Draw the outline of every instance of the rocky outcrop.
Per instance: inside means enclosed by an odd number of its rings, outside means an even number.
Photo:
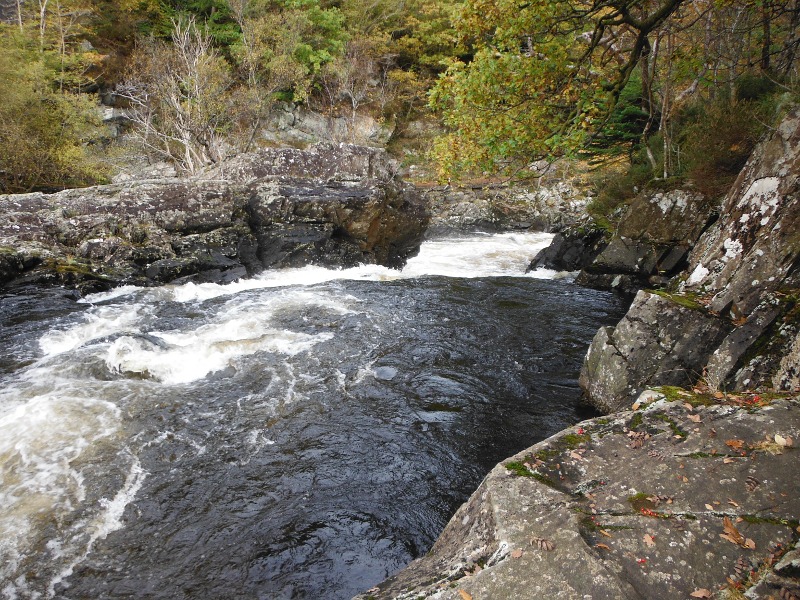
[[[555,235],[550,245],[536,255],[529,266],[528,271],[541,268],[559,271],[577,271],[587,268],[606,247],[608,243],[604,231],[588,224],[582,224],[578,226],[571,226]]]
[[[601,289],[613,289],[634,295],[641,288],[662,285],[686,266],[688,254],[712,219],[712,205],[705,197],[690,190],[654,191],[650,190],[642,193],[631,202],[608,243],[581,272],[576,280],[578,284]]]
[[[427,213],[413,189],[396,180],[394,166],[383,151],[350,146],[325,145],[308,150],[266,150],[240,158],[200,178],[136,181],[47,195],[39,193],[0,197],[0,281],[49,281],[76,285],[86,292],[124,283],[148,285],[190,276],[202,280],[229,281],[267,268],[319,264],[330,266],[351,266],[361,263],[378,263],[398,267],[417,250],[427,223]]]
[[[532,229],[540,231],[558,231],[576,222],[584,212],[588,198],[585,193],[569,183],[559,183],[529,188],[507,184],[477,184],[469,186],[440,186],[428,188],[423,194],[432,216],[430,227],[431,233],[480,229],[492,231],[515,229]]]
[[[640,599],[711,598],[722,588],[747,590],[761,574],[767,574],[747,597],[764,599],[800,589],[795,562],[800,495],[790,474],[797,471],[797,452],[791,444],[800,436],[800,401],[792,398],[768,403],[756,396],[731,397],[724,404],[705,406],[713,399],[671,389],[665,393],[680,399],[669,403],[661,392],[648,392],[637,411],[586,421],[528,449],[495,467],[468,501],[455,514],[430,552],[360,598],[463,600],[467,598]]]
[[[795,389],[800,381],[800,364],[797,350],[800,346],[800,311],[797,306],[800,288],[800,138],[800,109],[791,112],[771,136],[757,148],[723,203],[718,221],[703,233],[688,259],[688,269],[672,281],[673,294],[640,294],[617,329],[600,331],[591,345],[580,381],[591,402],[607,411],[626,407],[645,386],[671,384],[692,385],[702,379],[713,388],[739,390],[766,387],[781,390]],[[608,247],[595,262],[608,261]],[[659,264],[651,253],[645,263]],[[702,228],[697,223],[690,233],[698,233]],[[650,221],[646,218],[639,226],[645,227]]]
[[[359,114],[346,116],[321,114],[300,105],[281,102],[274,106],[260,133],[260,137],[267,142],[279,145],[289,145],[303,147],[322,142],[343,142],[373,147],[385,147],[394,130],[393,125],[376,119],[367,114]]]

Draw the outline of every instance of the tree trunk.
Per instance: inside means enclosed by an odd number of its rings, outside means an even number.
[[[761,55],[761,70],[764,74],[770,72],[771,43],[771,0],[764,0],[762,7],[762,19],[763,35]]]

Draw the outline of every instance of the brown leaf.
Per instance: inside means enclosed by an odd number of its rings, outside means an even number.
[[[706,503],[705,506],[706,509],[709,510],[714,510],[713,506],[710,504]]]
[[[714,597],[710,590],[704,588],[700,588],[691,593],[690,596],[694,598],[704,598],[706,599]]]
[[[740,505],[732,499],[729,499],[727,503],[733,506],[738,508]]]
[[[736,463],[735,462],[737,461],[733,458],[727,457],[723,459],[723,463],[726,464]]]
[[[746,482],[746,488],[748,492],[753,492],[756,488],[760,486],[760,481],[751,475],[747,477]]]
[[[583,458],[581,455],[573,451],[571,451],[569,455],[570,455],[570,457],[576,460],[582,460]]]
[[[607,537],[611,538],[613,537],[608,531],[601,529],[599,529],[599,532],[603,535]]]
[[[472,600],[472,596],[467,592],[463,590],[458,590],[459,594],[463,600]]]
[[[543,538],[534,538],[531,540],[531,544],[534,545],[543,551],[554,551],[555,545],[551,540]]]
[[[683,405],[686,409],[686,410],[690,412],[693,410],[693,406],[689,403],[688,402]]]
[[[612,549],[607,545],[602,543],[598,543],[594,545],[596,548],[600,548],[611,551],[610,550]]]
[[[523,555],[523,551],[521,549],[517,549],[511,552],[511,557],[515,559],[519,558]]]
[[[689,479],[685,476],[683,476],[682,480],[684,483],[688,483],[689,481]]]
[[[696,423],[700,423],[701,421],[701,416],[697,414],[690,414],[692,415],[687,415],[688,419]]]
[[[748,537],[742,545],[747,548],[753,550],[755,550],[756,546],[755,542],[751,539],[749,538]]]
[[[730,440],[726,440],[725,444],[731,448],[735,450],[741,450],[743,447],[745,443],[743,440],[735,439],[728,439]]]
[[[643,538],[645,544],[649,547],[655,546],[655,541],[653,536],[649,534],[645,534]]]

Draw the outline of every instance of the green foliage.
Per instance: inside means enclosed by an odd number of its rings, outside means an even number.
[[[768,97],[760,102],[750,101],[732,101],[724,99],[709,103],[696,103],[687,108],[679,118],[677,126],[682,158],[681,174],[693,181],[699,191],[711,198],[719,198],[726,193],[749,157],[756,144],[766,130],[766,124],[772,120],[773,105]]]
[[[473,38],[477,49],[470,63],[453,62],[431,93],[431,106],[440,112],[451,132],[438,143],[434,153],[442,165],[442,175],[446,178],[465,171],[513,171],[537,158],[571,154],[584,144],[587,131],[600,113],[600,107],[612,101],[602,69],[582,65],[581,56],[585,49],[575,42],[567,15],[571,9],[569,3],[541,0],[520,5],[512,1],[472,0],[466,4],[458,24],[461,35]]]
[[[7,192],[23,192],[35,190],[49,190],[88,185],[102,181],[106,174],[102,166],[91,157],[85,142],[98,136],[99,119],[94,100],[85,95],[60,92],[58,83],[62,72],[54,69],[52,55],[41,49],[37,40],[10,26],[0,25],[0,80],[4,92],[0,110],[0,190]]]

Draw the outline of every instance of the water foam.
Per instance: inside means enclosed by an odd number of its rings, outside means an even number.
[[[284,287],[306,287],[338,280],[386,281],[427,276],[438,276],[466,278],[504,276],[517,277],[553,278],[562,275],[556,272],[543,270],[526,273],[527,268],[534,256],[551,242],[554,236],[548,233],[512,232],[514,233],[462,235],[425,241],[421,246],[418,255],[409,259],[404,269],[400,271],[377,265],[365,265],[344,269],[331,269],[313,265],[300,268],[268,270],[255,277],[226,284],[204,283],[188,283],[180,285],[169,285],[146,291],[155,300],[176,301],[181,303],[200,302],[224,296],[231,296],[253,290]],[[130,294],[143,289],[127,286],[116,290],[87,296],[84,301],[90,303],[99,303]]]

